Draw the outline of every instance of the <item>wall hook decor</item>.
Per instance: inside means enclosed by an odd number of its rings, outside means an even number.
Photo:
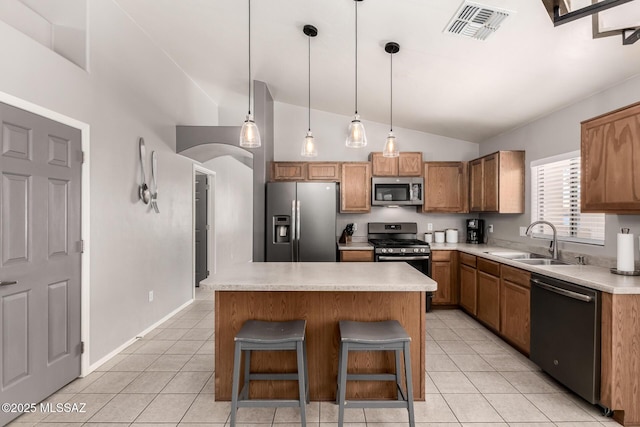
[[[151,204],[153,208],[156,213],[160,213],[159,208],[157,204],[158,191],[157,178],[156,179],[157,171],[157,156],[156,151],[152,151],[151,156]]]
[[[143,202],[145,204],[149,204],[151,200],[152,193],[146,183],[146,176],[144,164],[145,159],[146,155],[146,151],[144,139],[141,136],[139,139],[139,155],[141,167],[142,179],[142,183],[139,187],[139,197]]]

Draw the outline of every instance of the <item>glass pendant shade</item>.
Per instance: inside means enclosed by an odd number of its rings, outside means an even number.
[[[383,152],[383,157],[398,157],[399,155],[398,147],[396,143],[396,138],[393,132],[389,132],[388,137],[387,135],[386,141]]]
[[[240,134],[239,143],[240,146],[246,148],[256,148],[261,146],[261,140],[259,130],[251,114],[248,114],[242,126]]]
[[[367,140],[364,126],[360,120],[359,115],[356,114],[351,122],[349,126],[348,135],[346,141],[346,146],[350,148],[361,148],[367,146]]]
[[[301,154],[304,157],[317,157],[317,151],[314,138],[311,131],[308,131],[304,139]]]

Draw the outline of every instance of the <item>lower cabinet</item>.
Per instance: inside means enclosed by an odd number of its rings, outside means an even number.
[[[477,318],[493,329],[499,332],[500,326],[500,264],[480,257],[477,261]]]
[[[529,354],[530,350],[530,279],[531,275],[528,271],[522,270],[506,265],[502,265],[501,278],[501,322],[500,331],[505,339],[524,353]]]
[[[458,305],[457,276],[457,251],[432,251],[432,258],[431,277],[437,282],[438,290],[433,294],[432,301],[433,305]]]
[[[373,250],[340,250],[340,262],[374,262],[374,257]]]
[[[476,266],[476,257],[461,252],[460,257],[460,306],[475,317],[477,313],[477,278],[475,264]]]

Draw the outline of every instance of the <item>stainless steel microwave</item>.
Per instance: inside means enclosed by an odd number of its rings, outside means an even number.
[[[401,177],[386,178],[374,177],[372,180],[372,205],[377,206],[390,206],[422,205],[424,194],[424,182],[423,178]]]

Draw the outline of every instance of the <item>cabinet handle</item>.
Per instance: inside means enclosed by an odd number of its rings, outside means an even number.
[[[17,281],[0,281],[0,286],[7,286],[14,285],[18,283]]]

